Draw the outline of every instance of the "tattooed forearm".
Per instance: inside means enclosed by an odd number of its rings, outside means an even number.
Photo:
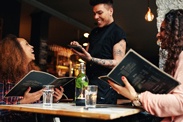
[[[111,60],[109,60],[109,64],[112,65],[113,65],[113,61]]]
[[[103,59],[93,58],[93,63],[94,63],[105,66],[111,68],[113,68],[115,65],[112,59]]]
[[[107,64],[106,63],[106,61],[101,59],[102,60],[100,60],[103,65]]]

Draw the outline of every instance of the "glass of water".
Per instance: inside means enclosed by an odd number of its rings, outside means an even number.
[[[43,107],[52,107],[53,99],[54,89],[54,85],[43,85]]]
[[[95,108],[96,107],[97,99],[98,86],[96,85],[88,85],[86,89],[85,90],[85,108]]]

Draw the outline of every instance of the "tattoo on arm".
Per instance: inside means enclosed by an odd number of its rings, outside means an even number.
[[[113,61],[111,60],[109,60],[109,64],[112,65],[113,65]]]
[[[106,63],[105,60],[101,60],[103,59],[100,60],[103,65],[107,64]]]
[[[114,50],[114,55],[118,55],[121,56],[122,54],[122,50],[120,49],[116,49],[118,50]]]
[[[93,58],[93,62],[97,64],[104,65],[109,67],[113,67],[114,65],[113,61],[110,59],[103,59]]]
[[[100,65],[107,67],[112,68],[121,60],[119,59],[123,59],[122,58],[125,54],[126,47],[126,43],[123,42],[125,41],[120,41],[120,42],[116,44],[115,48],[113,48],[113,57],[116,59],[105,59],[93,58],[93,62],[99,65]]]

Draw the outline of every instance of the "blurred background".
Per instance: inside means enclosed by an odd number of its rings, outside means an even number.
[[[81,44],[87,42],[87,38],[83,34],[87,32],[88,34],[95,26],[93,16],[92,8],[89,4],[89,0],[0,0],[0,40],[6,35],[10,33],[14,34],[20,37],[23,37],[29,41],[34,47],[36,58],[36,62],[41,68],[43,70],[58,76],[77,76],[78,72],[79,63],[78,59],[67,46],[71,41],[76,40]],[[116,23],[126,32],[127,36],[128,45],[143,56],[156,65],[158,65],[158,50],[159,48],[156,44],[157,24],[156,26],[157,9],[156,5],[155,0],[114,0],[114,18]],[[152,12],[154,14],[154,18],[151,22],[145,21],[145,15],[148,9],[148,5],[150,7]]]

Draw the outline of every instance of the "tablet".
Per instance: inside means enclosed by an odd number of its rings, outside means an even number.
[[[77,51],[81,53],[83,53],[83,51],[81,47],[76,45],[68,45],[68,47],[72,48]]]

